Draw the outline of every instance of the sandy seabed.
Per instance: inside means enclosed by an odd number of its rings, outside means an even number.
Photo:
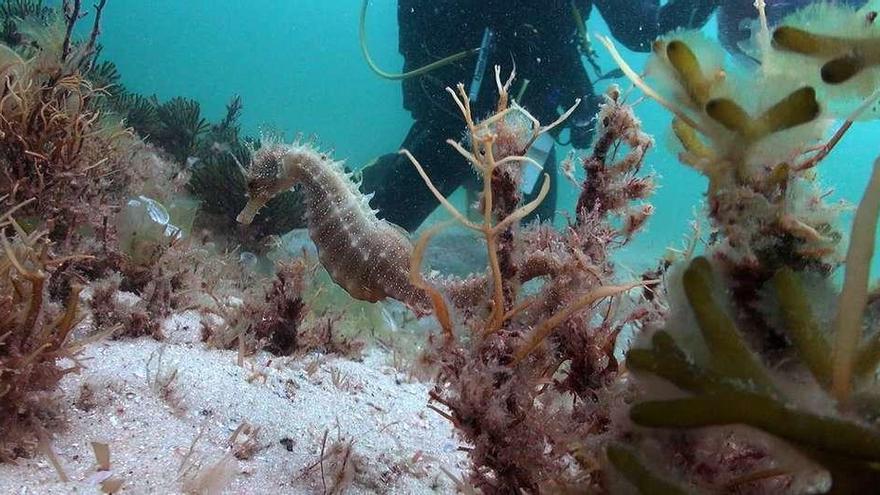
[[[408,381],[405,374],[393,367],[390,355],[381,349],[367,349],[361,361],[317,354],[280,358],[264,353],[249,357],[240,367],[236,352],[210,349],[200,342],[201,324],[198,313],[189,312],[173,316],[164,323],[165,343],[149,339],[102,341],[88,345],[81,355],[87,368],[62,380],[60,394],[62,417],[50,428],[51,444],[70,480],[62,483],[47,456],[41,454],[9,464],[0,464],[0,494],[49,494],[100,493],[103,480],[122,481],[121,494],[226,493],[254,494],[285,493],[446,493],[454,491],[452,478],[443,471],[459,474],[467,465],[449,422],[427,407],[429,384]],[[92,449],[92,442],[106,443],[110,450],[110,470],[100,470]]]

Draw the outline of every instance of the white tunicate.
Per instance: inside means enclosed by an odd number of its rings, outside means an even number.
[[[131,257],[134,262],[140,264],[148,264],[159,251],[171,241],[181,236],[181,230],[170,222],[170,215],[162,204],[143,195],[129,200],[118,218],[118,232],[122,251]]]
[[[254,253],[246,251],[240,252],[239,260],[243,267],[253,269],[257,266],[258,262],[258,257]]]
[[[151,219],[155,222],[162,225],[166,225],[170,222],[170,217],[166,209],[158,202],[150,198],[140,195],[136,201],[141,201],[144,205]]]

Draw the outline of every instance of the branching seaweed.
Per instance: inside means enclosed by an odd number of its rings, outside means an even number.
[[[60,38],[52,33],[53,26],[30,27],[28,33],[39,40],[40,50],[33,54],[20,54],[5,45],[0,45],[0,81],[4,82],[0,96],[0,164],[5,172],[0,180],[0,195],[9,206],[34,197],[18,217],[25,226],[49,229],[49,236],[63,250],[71,249],[84,229],[97,229],[109,213],[107,204],[125,189],[131,176],[117,168],[123,160],[122,148],[131,143],[128,133],[116,124],[104,120],[96,102],[103,97],[103,91],[84,76],[80,67],[72,59],[82,60],[86,58],[78,44],[70,48],[71,59],[62,58]]]
[[[176,97],[160,105],[156,100],[154,103],[160,124],[155,137],[162,147],[172,155],[178,163],[185,163],[187,158],[194,155],[199,139],[203,133],[207,132],[210,127],[208,123],[201,115],[200,105],[197,101],[180,97]]]
[[[257,151],[247,176],[249,200],[238,219],[248,223],[272,197],[297,185],[305,192],[309,231],[330,276],[354,297],[372,302],[389,297],[405,302],[416,314],[432,310],[441,328],[442,339],[433,339],[423,361],[437,368],[436,386],[431,395],[432,409],[451,421],[469,444],[472,463],[471,482],[485,493],[533,492],[574,489],[593,489],[603,486],[596,449],[582,450],[572,439],[608,433],[610,405],[598,405],[597,397],[611,394],[609,387],[620,366],[613,354],[618,334],[626,326],[638,327],[656,318],[661,310],[650,302],[625,300],[625,293],[657,283],[651,279],[616,285],[610,252],[628,241],[651,213],[648,207],[633,203],[647,199],[653,189],[651,178],[638,176],[644,156],[651,143],[616,89],[608,93],[601,115],[601,144],[584,164],[588,171],[577,221],[560,233],[548,225],[520,226],[521,221],[540,203],[549,188],[546,175],[538,199],[523,205],[518,185],[522,168],[536,165],[526,155],[537,138],[564,120],[573,108],[549,125],[543,125],[508,96],[513,74],[504,83],[497,67],[495,81],[500,95],[494,114],[476,121],[463,86],[448,90],[467,124],[465,140],[447,142],[468,160],[483,180],[480,220],[470,220],[438,192],[414,155],[402,150],[455,222],[483,235],[489,260],[485,275],[462,279],[422,273],[421,263],[427,243],[440,227],[429,229],[414,246],[396,227],[376,218],[357,186],[337,162],[305,143],[273,144]],[[538,290],[527,297],[521,293],[522,284],[539,279]],[[627,147],[620,159],[608,150]]]
[[[72,289],[64,307],[59,309],[47,299],[47,289],[53,270],[63,260],[51,258],[48,253],[44,230],[27,235],[9,214],[4,214],[0,226],[3,231],[16,231],[11,241],[5,233],[0,234],[0,295],[0,350],[0,461],[6,461],[25,454],[32,454],[41,441],[39,417],[44,414],[48,405],[44,394],[53,392],[62,376],[81,367],[75,357],[79,346],[69,341],[69,336],[79,321],[79,288]],[[62,368],[59,361],[66,358],[74,362],[72,367]]]
[[[522,206],[517,192],[520,168],[534,165],[525,155],[534,140],[566,117],[544,127],[506,94],[514,75],[502,83],[499,67],[495,69],[499,98],[495,113],[480,122],[472,118],[468,98],[462,86],[450,92],[466,121],[468,138],[464,143],[448,140],[483,178],[482,223],[469,220],[438,193],[416,159],[404,150],[435,196],[459,224],[484,235],[488,254],[486,305],[478,296],[464,300],[458,292],[461,286],[450,280],[425,280],[420,269],[421,253],[435,229],[428,230],[416,246],[410,273],[412,281],[428,290],[445,337],[430,350],[428,360],[438,363],[437,385],[431,395],[435,410],[451,421],[469,443],[472,462],[471,482],[485,493],[507,493],[513,490],[534,493],[546,490],[597,489],[605,484],[593,467],[596,453],[575,449],[569,439],[585,434],[600,435],[607,431],[603,421],[610,410],[594,406],[595,396],[607,393],[606,387],[618,368],[612,355],[617,333],[624,324],[650,321],[656,313],[648,306],[618,313],[609,305],[599,317],[601,303],[652,281],[618,285],[607,283],[613,276],[608,252],[627,241],[645,222],[631,220],[631,202],[645,199],[653,189],[650,179],[636,176],[651,139],[640,132],[638,122],[612,89],[601,112],[602,131],[592,157],[583,160],[588,176],[580,199],[578,220],[562,234],[547,226],[519,227],[520,220],[543,198]],[[539,293],[523,298],[518,292],[522,282],[546,276]],[[625,142],[631,149],[619,163],[607,163],[608,150]],[[570,394],[576,398],[572,407],[558,406],[558,394]],[[456,317],[472,330],[470,334],[459,332]],[[576,450],[578,459],[577,468],[565,467]],[[611,220],[619,215],[625,219],[618,228]],[[445,302],[444,293],[453,301],[456,311]]]
[[[23,44],[25,41],[24,35],[19,31],[18,26],[19,22],[24,21],[43,23],[47,23],[54,13],[53,9],[43,4],[43,0],[7,0],[0,7],[0,42],[8,46],[17,46]]]

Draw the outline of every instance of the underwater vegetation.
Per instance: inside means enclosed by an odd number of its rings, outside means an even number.
[[[469,219],[437,192],[415,157],[405,153],[455,221],[485,238],[488,262],[486,272],[466,279],[422,274],[421,259],[426,245],[441,226],[430,229],[414,244],[368,209],[354,182],[329,157],[303,144],[279,145],[271,155],[271,173],[250,177],[251,202],[238,219],[248,221],[266,199],[299,183],[306,188],[310,233],[332,278],[357,299],[398,298],[418,314],[428,304],[440,328],[422,359],[435,378],[431,407],[457,427],[473,465],[468,480],[459,480],[459,489],[493,493],[637,491],[644,493],[736,492],[759,493],[861,493],[877,485],[876,373],[878,361],[876,321],[866,319],[869,302],[868,272],[880,206],[880,168],[878,164],[855,217],[845,258],[840,253],[846,237],[839,221],[840,205],[828,204],[816,170],[835,145],[876,100],[876,12],[821,3],[787,19],[772,29],[759,22],[748,51],[760,64],[730,67],[720,46],[699,33],[675,32],[656,41],[645,79],[627,65],[608,39],[601,39],[633,84],[671,112],[681,162],[708,177],[706,217],[711,230],[700,255],[698,238],[638,280],[620,283],[610,255],[639,231],[651,213],[652,177],[639,173],[651,143],[618,88],[611,89],[597,119],[601,125],[592,152],[579,160],[585,175],[574,218],[563,231],[519,222],[537,203],[521,205],[517,184],[530,144],[556,122],[544,127],[511,99],[496,67],[497,112],[481,120],[473,119],[464,86],[448,90],[466,122],[466,139],[447,141],[467,159],[483,179],[480,221]],[[621,361],[614,354],[622,330],[636,334],[633,346]],[[836,290],[831,274],[845,265],[843,290]],[[828,141],[822,141],[836,117],[846,119]],[[543,282],[527,292],[522,285],[537,278]]]
[[[353,350],[358,344],[337,337],[332,314],[292,344],[289,323],[299,323],[295,305],[303,285],[286,281],[267,299],[272,280],[246,275],[238,251],[230,254],[193,230],[198,204],[185,194],[189,174],[136,135],[113,107],[117,98],[140,101],[122,88],[114,64],[98,61],[101,12],[106,1],[92,5],[94,22],[82,41],[72,35],[85,12],[80,1],[70,0],[53,9],[35,1],[5,2],[0,10],[4,38],[0,45],[0,148],[0,290],[0,462],[41,452],[50,458],[63,481],[67,478],[52,452],[49,435],[62,415],[64,405],[52,400],[61,377],[82,368],[76,354],[83,344],[106,338],[118,339],[145,336],[163,340],[163,321],[172,314],[192,309],[221,311],[230,295],[241,295],[247,285],[265,301],[258,312],[266,327],[254,329],[254,347],[241,336],[242,359],[259,348],[271,347],[281,353],[304,347]],[[167,107],[168,114],[185,114],[200,127],[193,146],[210,147],[203,139],[238,138],[237,116],[242,106],[236,99],[226,119],[217,124],[205,124],[195,107],[175,103]],[[243,182],[240,189],[241,206],[246,202]],[[242,177],[237,164],[234,176]]]
[[[247,202],[244,171],[250,164],[254,148],[260,146],[260,140],[242,137],[239,122],[243,106],[240,96],[232,97],[222,120],[216,123],[209,123],[201,115],[201,108],[197,101],[180,97],[173,98],[163,103],[154,97],[147,98],[137,94],[125,92],[114,98],[113,111],[125,117],[126,124],[131,126],[141,137],[165,150],[189,177],[187,188],[195,198],[201,201],[200,222],[223,236],[235,238],[249,249],[256,249],[266,237],[283,234],[302,226],[301,198],[294,192],[288,191],[273,199],[249,227],[243,228],[235,222],[235,217]]]
[[[441,195],[414,155],[401,149],[452,219],[414,238],[375,215],[352,173],[312,142],[285,143],[268,133],[255,140],[240,135],[241,99],[233,98],[220,122],[207,122],[197,102],[178,97],[163,102],[126,91],[112,62],[98,60],[100,10],[84,41],[71,37],[83,5],[72,0],[55,9],[36,1],[9,1],[0,6],[0,214],[0,462],[43,452],[65,478],[50,445],[50,432],[64,407],[51,401],[62,377],[83,367],[78,352],[89,341],[141,337],[163,341],[166,318],[191,309],[202,315],[201,339],[214,349],[237,349],[239,367],[264,350],[274,359],[312,351],[357,356],[364,342],[340,330],[341,311],[314,315],[316,266],[310,259],[280,260],[270,276],[251,268],[257,256],[224,246],[260,247],[264,238],[305,224],[328,276],[354,299],[372,302],[394,299],[436,326],[416,364],[432,381],[429,406],[454,426],[472,465],[456,487],[464,493],[870,493],[880,479],[878,296],[867,279],[880,209],[880,160],[849,227],[839,220],[845,205],[831,204],[819,174],[833,167],[831,149],[876,105],[880,44],[875,12],[819,3],[771,27],[758,24],[747,53],[761,64],[732,66],[716,42],[693,32],[675,32],[658,39],[644,76],[627,65],[607,39],[601,39],[636,87],[668,109],[680,162],[707,176],[705,232],[640,276],[618,270],[613,255],[641,232],[658,206],[650,203],[657,181],[648,168],[653,139],[643,131],[627,92],[614,86],[603,96],[593,148],[562,167],[583,176],[573,214],[563,228],[523,222],[550,189],[544,174],[538,198],[525,203],[519,188],[531,144],[569,117],[579,101],[552,123],[539,122],[508,93],[515,76],[494,68],[498,98],[494,113],[475,118],[464,85],[449,89],[450,107],[461,114],[465,133],[447,140],[482,180],[477,217],[467,216]],[[424,269],[425,251],[437,234],[452,225],[473,232],[486,250],[486,269],[464,278]],[[340,440],[325,453],[326,433],[317,466],[330,468],[332,491],[348,485],[361,462],[351,440]]]
[[[39,225],[49,229],[51,239],[69,246],[74,242],[79,230],[100,225],[102,215],[108,212],[100,207],[105,197],[117,194],[130,178],[127,173],[118,171],[120,151],[130,139],[123,127],[103,119],[95,104],[104,91],[82,75],[92,63],[96,52],[97,22],[88,40],[78,42],[69,38],[74,21],[55,13],[46,24],[17,21],[17,32],[26,43],[14,46],[0,45],[0,76],[5,82],[0,107],[3,117],[0,127],[0,158],[5,172],[0,182],[0,197],[9,207],[33,199],[17,213],[22,223],[32,229]]]
[[[25,40],[25,35],[19,30],[18,23],[22,21],[26,21],[47,23],[54,14],[54,9],[44,5],[42,0],[11,0],[3,3],[0,7],[0,42],[8,46],[22,45]]]
[[[649,280],[614,286],[610,252],[626,243],[642,225],[651,208],[638,204],[653,191],[652,180],[640,174],[642,159],[653,141],[639,130],[637,119],[613,91],[602,110],[603,144],[590,159],[592,173],[605,184],[602,192],[587,187],[580,201],[585,207],[572,225],[562,233],[539,224],[522,230],[518,222],[540,203],[549,186],[545,176],[540,198],[522,206],[518,183],[522,166],[532,166],[524,154],[533,141],[563,120],[543,126],[507,95],[513,76],[503,83],[496,67],[499,100],[496,113],[479,122],[472,117],[463,87],[450,91],[469,128],[466,142],[449,141],[485,179],[481,205],[483,222],[471,222],[438,193],[438,198],[458,222],[480,234],[486,241],[489,265],[485,274],[463,279],[421,274],[421,260],[435,227],[413,245],[401,231],[374,216],[353,182],[332,159],[301,143],[279,146],[276,153],[283,165],[270,185],[254,183],[251,198],[263,198],[301,181],[310,195],[309,230],[330,275],[354,297],[370,300],[394,297],[418,312],[432,310],[442,328],[421,360],[437,379],[431,407],[453,422],[471,446],[469,451],[475,467],[469,482],[486,493],[505,493],[514,488],[535,492],[543,487],[565,489],[593,485],[590,455],[584,455],[582,467],[568,472],[574,440],[588,431],[605,434],[610,409],[597,398],[607,393],[618,367],[614,354],[616,336],[624,324],[657,313],[650,304],[614,306],[598,304],[611,297],[655,282]],[[545,283],[537,294],[523,295],[522,284],[542,277]],[[620,158],[608,151],[623,142],[633,148]],[[240,219],[247,220],[254,208],[244,210]],[[408,155],[420,171],[417,158]],[[599,197],[609,201],[600,208]]]
[[[219,305],[222,325],[207,323],[203,338],[210,346],[222,349],[238,349],[241,360],[259,350],[264,350],[276,356],[300,355],[315,351],[351,357],[358,357],[365,342],[341,331],[337,326],[342,315],[330,313],[306,320],[312,309],[307,299],[317,265],[302,257],[294,260],[278,262],[275,274],[267,283],[258,284],[255,289],[244,292],[241,304],[230,308]]]
[[[75,227],[85,220],[71,218],[87,211],[106,213],[95,209],[102,200],[96,196],[91,203],[69,204],[50,195],[60,177],[76,179],[78,166],[85,170],[81,180],[74,180],[68,185],[79,188],[99,177],[105,184],[78,191],[80,197],[126,189],[128,183],[153,175],[142,185],[153,199],[165,201],[178,192],[180,182],[190,177],[187,189],[203,203],[202,213],[212,217],[205,224],[222,234],[239,236],[239,242],[255,248],[267,236],[282,234],[301,226],[298,196],[290,192],[277,197],[249,229],[236,228],[234,217],[247,201],[240,164],[250,164],[248,148],[257,140],[242,138],[238,122],[243,106],[240,97],[233,97],[221,122],[210,123],[202,116],[199,102],[179,96],[164,102],[129,91],[122,82],[122,77],[113,61],[98,60],[101,12],[107,0],[95,5],[96,16],[89,37],[82,42],[72,38],[73,27],[85,13],[79,0],[65,1],[59,10],[38,0],[14,0],[0,4],[0,75],[10,76],[10,86],[4,89],[4,113],[9,116],[2,129],[5,158],[18,168],[0,191],[16,190],[7,203],[15,204],[15,197],[37,197],[41,204],[56,204],[55,216],[67,212],[66,223]],[[179,169],[138,169],[136,178],[104,156],[115,156],[132,145],[132,132],[165,151]],[[16,188],[31,186],[30,176],[38,173],[41,191]],[[48,173],[40,168],[62,160],[67,168],[62,172],[59,165],[53,165]]]
[[[4,235],[0,236],[2,251],[0,255],[0,348],[0,462],[8,461],[38,447],[49,455],[47,438],[40,426],[41,421],[38,417],[52,398],[45,393],[53,391],[62,376],[79,368],[76,357],[78,345],[70,341],[69,336],[79,321],[79,287],[73,288],[64,304],[55,304],[45,296],[54,267],[63,260],[50,258],[47,252],[48,244],[42,232],[27,235],[11,218],[12,211],[7,211],[0,220],[0,227],[17,229],[20,233],[11,240]],[[64,367],[58,363],[63,358],[71,359],[73,366]]]
[[[653,279],[617,284],[610,255],[637,232],[652,209],[641,203],[654,191],[651,177],[641,174],[644,154],[653,144],[614,88],[607,94],[598,119],[602,124],[594,154],[582,161],[589,171],[578,204],[582,206],[569,226],[560,232],[546,226],[519,227],[519,223],[543,198],[549,178],[545,176],[541,195],[532,203],[521,205],[518,183],[522,167],[532,166],[523,153],[536,138],[566,118],[543,126],[507,96],[513,74],[503,85],[495,68],[499,97],[496,113],[481,121],[473,119],[463,85],[452,96],[468,124],[467,144],[449,142],[468,158],[483,179],[482,222],[473,223],[446,204],[458,222],[484,235],[489,256],[488,283],[482,297],[472,297],[458,322],[441,298],[434,297],[435,310],[444,332],[423,357],[436,368],[433,408],[452,422],[469,445],[473,467],[469,482],[485,493],[586,490],[600,486],[592,454],[572,442],[575,438],[606,435],[613,398],[613,378],[619,365],[613,353],[620,330],[631,321],[651,319],[655,311],[648,300],[616,305],[611,298],[654,284]],[[522,290],[522,283],[540,277],[544,284],[531,295]],[[625,143],[627,151],[619,155],[608,150]],[[421,249],[430,239],[430,232],[417,243]],[[416,280],[419,264],[414,262],[412,276]],[[587,183],[603,184],[601,193]]]
[[[123,202],[135,177],[152,176],[150,171],[129,169],[127,165],[144,163],[142,150],[118,121],[103,118],[97,103],[106,93],[86,77],[95,59],[102,1],[96,7],[96,19],[88,38],[79,42],[70,36],[79,17],[80,2],[64,2],[62,10],[48,10],[39,2],[5,2],[2,11],[6,44],[0,44],[0,80],[4,81],[0,103],[0,161],[3,171],[0,186],[2,257],[0,261],[0,360],[0,458],[5,461],[40,450],[55,462],[44,428],[53,416],[51,395],[62,376],[81,367],[75,356],[78,348],[69,338],[81,318],[82,274],[93,273],[101,243],[111,244],[115,234],[109,224],[116,204]]]
[[[843,237],[835,220],[839,207],[823,204],[814,169],[876,95],[862,101],[863,89],[838,65],[822,59],[858,54],[879,40],[871,13],[822,3],[794,15],[772,31],[758,28],[755,37],[761,66],[743,75],[721,64],[709,41],[689,33],[674,33],[657,42],[648,75],[657,82],[656,90],[626,67],[634,82],[670,109],[675,117],[673,128],[683,147],[681,160],[709,177],[708,214],[716,238],[704,255],[671,268],[665,286],[670,309],[663,324],[642,336],[625,360],[643,397],[628,412],[637,427],[627,440],[636,450],[614,444],[607,458],[643,493],[730,490],[797,493],[860,493],[876,484],[877,437],[875,391],[877,364],[874,354],[876,323],[866,319],[869,265],[874,249],[880,191],[880,169],[877,165],[854,219],[846,257],[843,289],[838,294],[829,276],[841,261],[836,248]],[[819,143],[829,119],[843,107],[834,99],[855,100],[846,121],[828,143]],[[840,31],[835,43],[796,28],[807,20],[831,30],[860,25],[859,31]],[[871,63],[859,67],[870,78]],[[803,55],[817,60],[804,64]]]
[[[143,140],[160,148],[178,168],[175,175],[187,181],[186,188],[201,204],[198,224],[216,232],[219,240],[230,236],[249,249],[257,249],[265,238],[286,233],[302,226],[300,199],[294,192],[287,192],[274,199],[250,227],[243,228],[235,223],[235,217],[247,201],[242,167],[249,166],[252,148],[259,145],[259,140],[242,137],[239,120],[244,107],[240,97],[234,96],[227,106],[226,114],[219,122],[210,123],[202,116],[200,103],[191,99],[177,96],[161,103],[155,96],[147,97],[127,90],[121,82],[121,76],[112,62],[104,61],[89,69],[87,76],[108,91],[99,102],[100,108],[110,114],[117,116]]]
[[[817,3],[788,18],[783,25],[776,27],[772,33],[772,45],[781,52],[798,54],[802,57],[786,57],[793,63],[811,65],[812,77],[826,83],[830,92],[859,90],[870,94],[876,87],[877,67],[880,63],[880,48],[877,43],[876,13],[869,6],[856,14],[826,3]],[[810,21],[821,17],[822,23]],[[786,58],[780,55],[779,60]],[[780,69],[788,68],[783,65]]]

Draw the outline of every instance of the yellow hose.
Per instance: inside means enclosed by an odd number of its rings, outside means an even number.
[[[363,0],[360,13],[359,30],[359,40],[362,53],[367,63],[372,71],[381,77],[392,80],[401,80],[421,75],[452,63],[478,52],[481,48],[475,48],[459,52],[419,68],[403,73],[392,73],[384,71],[376,65],[368,51],[366,40],[366,14],[369,0]]]

